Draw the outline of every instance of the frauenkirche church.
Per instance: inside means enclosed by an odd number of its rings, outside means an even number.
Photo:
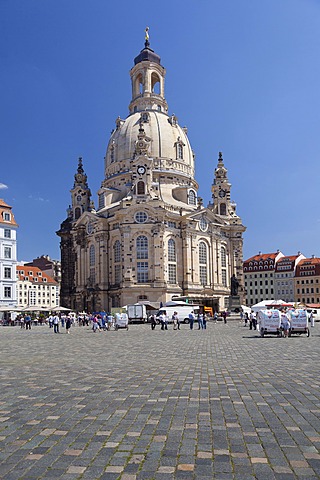
[[[195,156],[189,142],[186,128],[179,125],[177,117],[168,113],[168,107],[165,97],[165,69],[160,62],[160,58],[150,47],[147,28],[145,46],[134,60],[134,65],[130,72],[132,87],[132,96],[127,119],[118,118],[106,149],[104,175],[98,195],[97,209],[92,199],[81,157],[74,179],[67,219],[63,221],[60,228],[62,273],[61,304],[74,310],[99,311],[142,301],[163,304],[175,297],[189,297],[220,310],[228,306],[231,276],[235,275],[240,280],[239,295],[243,296],[242,284],[243,240],[242,235],[245,229],[230,196],[231,187],[221,152],[214,173],[212,188],[212,201],[205,208],[198,194],[198,184],[195,178]]]

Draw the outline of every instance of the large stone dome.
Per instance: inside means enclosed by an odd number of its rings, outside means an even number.
[[[127,161],[134,158],[137,148],[137,141],[140,127],[142,127],[149,142],[147,156],[155,160],[171,160],[176,164],[177,161],[183,168],[178,168],[181,172],[185,171],[188,176],[194,176],[194,156],[187,135],[186,129],[179,126],[175,115],[169,116],[165,113],[152,110],[136,112],[130,115],[124,120],[117,119],[117,127],[112,134],[108,146],[105,159],[105,173],[107,178],[114,169],[114,162],[120,162]]]

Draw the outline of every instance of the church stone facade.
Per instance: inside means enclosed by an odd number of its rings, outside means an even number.
[[[243,295],[242,283],[243,241],[242,234],[246,230],[236,212],[236,205],[231,200],[231,188],[221,152],[213,175],[212,200],[206,208],[198,194],[198,184],[195,178],[195,156],[189,142],[186,128],[179,125],[177,117],[168,113],[168,107],[165,97],[165,70],[160,62],[160,58],[150,47],[146,38],[145,46],[134,60],[134,65],[130,72],[132,87],[132,96],[127,119],[118,117],[106,150],[103,179],[98,194],[98,205],[94,206],[81,157],[74,179],[67,219],[62,223],[58,234],[61,240],[61,304],[76,310],[96,311],[105,310],[141,301],[163,304],[175,297],[188,297],[221,310],[227,306],[230,293],[230,279],[234,275],[240,280],[239,295]]]

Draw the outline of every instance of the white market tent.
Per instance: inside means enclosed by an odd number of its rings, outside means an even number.
[[[251,310],[254,310],[252,311],[257,312],[261,310],[267,309],[267,305],[268,305],[274,300],[264,300],[252,306],[251,305]]]

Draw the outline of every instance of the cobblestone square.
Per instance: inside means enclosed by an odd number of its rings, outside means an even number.
[[[320,325],[316,324],[310,338],[299,336],[289,338],[261,337],[235,320],[226,324],[209,322],[207,330],[191,329],[183,324],[180,331],[161,331],[158,325],[153,332],[149,325],[133,325],[127,330],[93,333],[89,327],[72,327],[70,336],[62,329],[58,335],[46,326],[34,327],[29,331],[15,327],[1,327],[0,332],[1,389],[0,399],[0,478],[4,480],[77,479],[165,480],[178,479],[252,479],[320,479],[320,377],[319,373],[320,343]]]

